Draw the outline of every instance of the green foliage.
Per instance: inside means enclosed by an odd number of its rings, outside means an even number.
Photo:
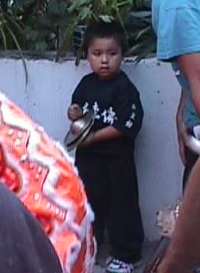
[[[74,33],[79,29],[84,32],[83,28],[79,25],[87,25],[91,22],[97,20],[101,20],[109,22],[115,19],[119,21],[125,30],[129,41],[129,54],[135,54],[143,56],[154,50],[155,43],[153,39],[150,18],[150,11],[148,6],[149,0],[0,0],[0,50],[16,49],[20,52],[25,51],[39,52],[41,54],[51,50],[58,52],[58,57],[64,55],[69,51],[73,51],[73,41]],[[78,43],[80,47],[75,53],[80,57],[81,55],[81,39]],[[140,12],[144,9],[148,11],[148,15]]]
[[[66,29],[63,44],[59,51],[59,55],[61,55],[72,47],[73,35],[76,30],[78,25],[87,25],[94,21],[102,20],[106,22],[109,22],[115,19],[119,21],[125,29],[125,20],[122,18],[127,18],[127,14],[133,7],[135,0],[71,0],[68,7],[68,15],[70,19],[69,23]],[[80,49],[75,51],[79,58],[81,55],[81,48],[82,42],[80,39]]]
[[[129,15],[128,19],[127,28],[129,43],[129,48],[127,54],[129,56],[136,56],[136,61],[139,61],[144,58],[152,56],[155,53],[156,49],[156,38],[154,32],[152,28],[151,19],[151,11],[149,10],[141,10],[137,11],[132,11]]]

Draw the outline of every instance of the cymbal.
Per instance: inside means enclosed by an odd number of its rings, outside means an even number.
[[[89,112],[85,113],[82,117],[71,123],[70,128],[66,135],[64,139],[64,144],[68,152],[76,148],[80,143],[84,141],[84,140],[88,135],[94,123],[95,117],[94,112],[90,110]]]

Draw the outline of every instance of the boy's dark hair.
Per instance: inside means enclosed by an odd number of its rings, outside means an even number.
[[[124,30],[121,25],[117,22],[116,21],[108,22],[99,21],[89,25],[86,30],[84,37],[83,48],[85,56],[87,56],[88,49],[90,46],[93,40],[97,38],[114,38],[120,47],[121,47],[122,53],[123,54],[126,52],[127,48],[127,43],[125,35]]]

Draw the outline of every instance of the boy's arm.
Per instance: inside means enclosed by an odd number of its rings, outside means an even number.
[[[140,98],[140,95],[135,86],[130,83],[122,90],[120,90],[118,96],[116,100],[116,106],[118,117],[113,123],[113,127],[125,135],[125,136],[134,140],[136,137],[138,133],[141,128],[144,114],[143,109]]]
[[[81,147],[90,145],[94,143],[106,141],[113,139],[121,138],[124,135],[120,131],[116,129],[112,126],[108,126],[95,132],[90,133],[88,137],[87,137],[85,141],[80,144]]]
[[[83,112],[82,111],[82,105],[83,101],[82,94],[85,88],[85,77],[81,79],[81,80],[75,89],[72,95],[71,99],[71,103],[67,110],[67,117],[72,121],[76,120],[77,119],[82,116]]]

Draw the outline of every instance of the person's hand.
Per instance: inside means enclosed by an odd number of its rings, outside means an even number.
[[[160,232],[161,236],[171,238],[172,235],[175,228],[176,219],[176,215],[174,211],[174,210],[167,208],[163,210],[159,210],[157,213],[157,218],[156,225],[160,228]]]
[[[83,114],[83,112],[81,108],[78,104],[72,104],[68,109],[68,110],[67,114],[69,119],[72,121],[74,121],[80,118]]]
[[[94,142],[95,134],[96,133],[90,132],[86,139],[78,145],[80,146],[78,147],[85,147],[89,146]]]

